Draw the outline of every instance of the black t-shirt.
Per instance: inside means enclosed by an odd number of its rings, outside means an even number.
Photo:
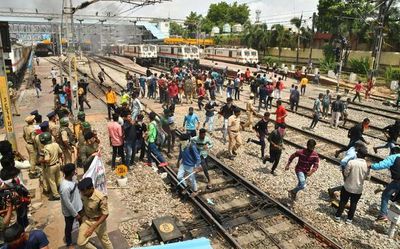
[[[53,88],[54,94],[56,94],[57,95],[62,93],[62,86],[58,84],[56,84],[56,86],[55,84]]]
[[[135,125],[133,125],[128,121],[125,120],[123,125],[122,127],[124,131],[124,140],[127,141],[131,142],[135,140],[136,136],[136,129]]]
[[[234,110],[237,107],[232,104],[229,108],[227,104],[223,105],[220,111],[220,114],[226,119],[228,119],[232,114],[233,116]]]
[[[143,134],[147,131],[147,127],[144,123],[140,124],[137,123],[135,124],[136,138],[139,139],[143,138]]]
[[[206,112],[206,116],[209,117],[210,117],[214,116],[214,112],[213,109],[217,106],[219,105],[215,103],[217,102],[210,103],[212,102],[208,102],[205,107]]]
[[[339,100],[339,101],[337,100],[333,102],[332,105],[332,111],[335,112],[343,112],[344,109],[343,102]]]
[[[400,128],[399,128],[395,125],[390,125],[386,127],[383,130],[387,132],[389,136],[390,139],[396,141],[399,136]]]
[[[258,121],[254,127],[254,129],[258,132],[260,136],[265,136],[268,132],[268,126],[269,120],[265,121],[264,119],[260,119],[262,120]]]
[[[281,145],[283,142],[283,140],[281,134],[277,131],[279,130],[275,130],[271,132],[268,138],[268,141],[271,142],[272,142],[277,145]]]

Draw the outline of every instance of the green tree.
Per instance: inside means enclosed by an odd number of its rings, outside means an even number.
[[[300,63],[299,62],[299,55],[300,37],[301,27],[302,23],[302,19],[297,17],[295,17],[290,20],[290,23],[296,27],[296,60],[296,64]]]
[[[243,25],[249,20],[250,12],[249,8],[247,4],[239,4],[236,2],[230,5],[225,2],[221,2],[210,5],[208,11],[206,18],[213,26],[217,26],[221,28],[226,22],[232,25],[238,23]]]
[[[184,22],[184,24],[186,27],[189,34],[189,36],[194,37],[197,32],[197,30],[200,26],[202,19],[202,15],[198,14],[195,12],[191,11],[189,15],[186,18]]]
[[[241,39],[242,44],[246,45],[247,47],[256,49],[262,51],[263,51],[264,55],[266,54],[266,49],[267,49],[271,39],[270,32],[268,32],[266,24],[256,25],[258,24],[252,25],[251,23],[247,22],[244,26],[244,32]]]
[[[170,21],[170,35],[180,36],[184,36],[185,31],[184,27],[181,27],[183,26],[177,23],[172,21],[171,23]]]
[[[271,27],[272,32],[271,37],[271,45],[277,47],[278,47],[278,54],[279,60],[281,57],[282,47],[292,47],[292,40],[294,39],[291,39],[292,36],[290,32],[284,28],[284,26],[280,24],[276,24]]]

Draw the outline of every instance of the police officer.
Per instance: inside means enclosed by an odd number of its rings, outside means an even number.
[[[83,111],[79,111],[77,115],[77,119],[74,123],[73,126],[73,130],[76,137],[79,137],[79,135],[82,131],[82,123],[85,122],[85,113]]]
[[[49,129],[51,134],[54,138],[58,139],[59,130],[59,126],[57,120],[57,116],[55,112],[53,111],[49,113],[48,112],[47,116],[49,120]]]
[[[34,142],[35,130],[34,123],[35,117],[34,115],[30,115],[25,118],[25,122],[27,123],[23,128],[23,137],[26,143],[26,147],[28,154],[29,158],[29,162],[31,166],[29,171],[31,172],[29,173],[35,174],[36,168],[36,154],[34,146]]]
[[[73,133],[69,127],[69,120],[66,116],[60,119],[59,144],[62,150],[64,156],[64,160],[66,164],[69,163],[75,163],[73,160],[75,137]]]
[[[49,126],[48,121],[44,121],[39,125],[42,133],[35,135],[34,141],[34,145],[37,156],[37,165],[41,170],[41,175],[38,171],[38,175],[36,177],[40,174],[40,182],[42,186],[45,193],[48,193],[50,189],[48,185],[47,181],[44,176],[44,167],[45,169],[43,162],[44,157],[44,153],[43,148],[44,150],[44,144],[41,143],[40,138],[40,134],[41,134],[45,132],[49,132]],[[52,142],[54,142],[55,141],[53,137],[52,138]]]
[[[11,107],[14,108],[15,113],[12,114],[16,116],[20,116],[20,115],[18,111],[17,104],[17,92],[13,87],[13,82],[9,81],[8,84],[8,89],[11,103]]]
[[[80,161],[83,166],[85,172],[87,171],[94,157],[97,153],[99,148],[99,141],[96,134],[92,131],[84,132],[84,136],[85,142],[80,146],[79,151],[79,156]]]
[[[43,152],[43,158],[42,162],[44,165],[44,177],[47,181],[51,191],[52,197],[48,200],[60,200],[60,196],[58,190],[58,188],[61,182],[61,177],[60,168],[61,162],[60,157],[62,160],[62,151],[60,147],[56,142],[52,142],[51,134],[49,132],[45,132],[39,135],[40,142],[44,145]]]
[[[91,249],[95,249],[97,248],[88,241],[94,231],[101,242],[103,249],[114,249],[107,233],[107,225],[106,220],[109,214],[107,201],[107,197],[102,193],[94,188],[93,183],[91,178],[83,178],[78,184],[78,188],[81,193],[83,204],[83,208],[84,212],[83,217],[83,221],[79,228],[79,232],[77,242],[78,246],[82,248]]]

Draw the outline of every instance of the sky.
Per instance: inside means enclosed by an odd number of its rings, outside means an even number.
[[[148,6],[137,9],[132,9],[132,5],[118,1],[108,1],[96,3],[88,7],[84,10],[81,10],[77,13],[86,14],[94,14],[97,12],[104,15],[108,12],[122,16],[128,16],[132,17],[139,16],[184,19],[192,10],[200,14],[206,15],[208,8],[211,3],[217,3],[221,1],[201,0],[174,0],[160,4]],[[285,24],[294,16],[300,17],[303,12],[304,19],[309,22],[313,12],[317,10],[317,6],[318,0],[237,0],[238,3],[247,3],[250,8],[252,21],[255,21],[255,13],[257,9],[261,10],[260,20],[269,24],[281,23]],[[36,8],[40,12],[61,12],[62,0],[0,0],[0,9],[11,8],[18,10],[34,11]],[[85,0],[72,0],[74,7]],[[224,2],[233,3],[235,0],[227,0]]]

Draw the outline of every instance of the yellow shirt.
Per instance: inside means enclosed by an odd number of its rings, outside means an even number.
[[[305,77],[301,79],[300,85],[304,86],[308,84],[308,78]]]
[[[106,103],[109,104],[115,104],[117,102],[117,98],[115,92],[111,90],[111,91],[106,92]]]

